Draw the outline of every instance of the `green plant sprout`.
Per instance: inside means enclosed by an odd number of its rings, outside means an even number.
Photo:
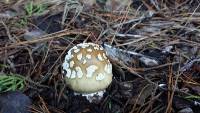
[[[35,14],[35,15],[39,15],[43,13],[47,7],[45,4],[34,4],[32,0],[31,2],[27,3],[24,8],[25,8],[25,10],[27,14],[27,16],[31,16]]]
[[[8,67],[8,66],[4,64],[0,64],[0,68],[4,68]]]
[[[24,9],[26,13],[27,14],[22,17],[21,18],[16,24],[17,27],[21,28],[25,26],[27,26],[28,22],[28,18],[34,15],[39,15],[43,13],[47,8],[47,5],[43,4],[34,4],[33,1],[28,2],[26,5],[25,3]]]
[[[27,25],[28,23],[28,18],[27,17],[23,17],[18,21],[20,22],[15,23],[16,26],[20,28],[21,28]]]
[[[109,101],[108,106],[111,111],[112,108],[112,103],[113,102]]]
[[[4,74],[0,74],[0,94],[1,92],[14,91],[19,90],[23,90],[25,85],[25,80],[22,76],[21,78],[20,75],[14,74],[10,74],[8,75]]]
[[[198,95],[189,95],[191,96],[187,96],[184,98],[189,99],[200,99],[200,96]]]

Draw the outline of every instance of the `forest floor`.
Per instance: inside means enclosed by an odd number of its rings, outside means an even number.
[[[7,106],[1,101],[4,96],[15,91],[23,92],[31,101],[29,108],[30,113],[200,113],[200,1],[196,0],[113,0],[79,0],[1,0],[0,3],[0,113],[3,108],[14,109],[9,105]],[[113,66],[113,80],[110,86],[107,88],[101,101],[96,103],[90,103],[85,97],[78,95],[74,95],[74,92],[67,86],[62,73],[62,64],[67,51],[75,45],[84,42],[92,42],[103,46]],[[20,97],[14,97],[13,100]]]

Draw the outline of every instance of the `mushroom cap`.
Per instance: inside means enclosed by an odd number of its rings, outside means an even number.
[[[112,81],[112,65],[106,55],[106,53],[103,48],[99,45],[92,43],[80,43],[69,50],[66,56],[63,65],[63,74],[64,72],[66,82],[71,89],[77,92],[84,93],[92,93],[106,89]]]

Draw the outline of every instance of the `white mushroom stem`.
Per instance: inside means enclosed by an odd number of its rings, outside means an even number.
[[[80,95],[86,97],[87,100],[91,103],[95,101],[98,101],[102,99],[103,97],[104,92],[105,94],[105,90],[101,90],[103,91],[99,91],[94,93],[82,93],[74,92],[74,95]]]

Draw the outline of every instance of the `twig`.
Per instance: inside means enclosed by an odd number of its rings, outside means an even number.
[[[21,45],[31,44],[41,42],[48,41],[53,39],[64,38],[61,36],[76,34],[84,35],[88,35],[90,32],[91,31],[76,30],[68,30],[67,29],[54,33],[43,36],[32,40],[24,41],[17,43],[15,43],[9,46],[0,48],[0,50],[11,49],[9,48],[14,48]]]
[[[13,42],[16,42],[16,40],[14,40],[10,33],[10,31],[6,24],[2,21],[0,21],[0,22],[4,27],[6,30],[7,35],[9,39]]]

